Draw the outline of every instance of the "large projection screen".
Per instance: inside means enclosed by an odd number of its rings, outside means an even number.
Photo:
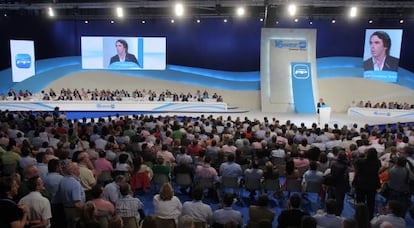
[[[364,51],[363,59],[364,61],[364,78],[379,80],[387,82],[396,82],[398,79],[398,70],[401,47],[403,30],[399,29],[366,29]]]
[[[81,44],[82,66],[83,69],[102,69],[125,70],[138,70],[142,69],[147,70],[165,70],[166,66],[166,37],[101,37],[83,36],[81,39]]]
[[[35,60],[34,45],[34,41],[28,40],[10,40],[11,63],[12,73],[12,82],[20,82],[34,75],[35,75]]]

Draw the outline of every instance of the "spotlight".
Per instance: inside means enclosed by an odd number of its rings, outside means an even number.
[[[224,19],[223,22],[226,23],[229,21],[226,19]]]
[[[310,23],[308,24],[313,25],[313,22],[311,21],[308,22]]]
[[[110,23],[113,24],[114,24],[114,20],[111,20]]]
[[[331,23],[334,24],[336,23],[336,20],[334,19],[332,19]]]
[[[298,22],[298,18],[295,18],[294,21],[296,24]]]
[[[171,23],[175,23],[175,20],[173,19],[171,19]]]
[[[357,7],[353,6],[352,8],[351,6],[350,13],[351,14],[349,14],[351,18],[355,18],[357,15]]]
[[[118,18],[122,18],[124,16],[123,9],[122,7],[117,7],[116,10],[116,14]]]
[[[183,16],[184,12],[184,8],[183,4],[179,3],[178,2],[175,6],[175,15],[179,17]]]
[[[141,23],[144,24],[147,22],[144,20],[142,20]]]
[[[199,23],[201,22],[200,19],[197,19],[196,22]]]
[[[296,11],[297,9],[296,5],[292,4],[288,6],[288,12],[290,16],[292,16],[296,15]]]
[[[261,23],[262,22],[265,20],[262,18],[259,19]]]
[[[277,19],[276,24],[279,24],[279,21]]]
[[[89,23],[88,20],[85,20],[84,23],[87,24]]]
[[[237,15],[237,16],[242,17],[240,16],[244,16],[245,12],[245,11],[244,7],[238,7],[236,11]]]
[[[372,24],[373,22],[372,18],[371,20],[370,18],[368,21],[369,24]]]
[[[403,24],[404,22],[403,18],[402,20],[401,18],[399,21],[400,24]]]
[[[48,14],[50,17],[54,17],[55,13],[54,15],[54,11],[52,7],[49,7],[48,10]]]
[[[7,17],[8,16],[7,13],[3,13],[5,14],[2,16]]]

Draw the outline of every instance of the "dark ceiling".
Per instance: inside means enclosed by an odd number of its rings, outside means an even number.
[[[53,7],[57,18],[62,19],[110,19],[115,17],[115,6],[123,6],[126,18],[136,18],[140,19],[151,18],[170,18],[174,16],[173,11],[173,5],[178,1],[146,0],[126,1],[104,0],[88,0],[84,1],[78,0],[36,0],[32,1],[28,0],[0,0],[0,13],[12,16],[46,16],[48,7]],[[346,17],[351,6],[359,6],[359,17],[364,18],[381,18],[385,19],[390,18],[414,18],[414,0],[400,0],[396,1],[384,0],[351,1],[331,0],[297,0],[296,3],[298,7],[297,17],[330,18]],[[294,1],[284,0],[213,0],[187,1],[183,0],[182,2],[185,6],[186,17],[208,18],[211,17],[234,17],[236,6],[246,6],[246,17],[264,18],[266,12],[274,17],[285,17],[287,4]]]

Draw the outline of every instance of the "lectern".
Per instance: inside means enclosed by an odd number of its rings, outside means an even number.
[[[327,106],[323,106],[325,107],[320,107],[319,110],[319,122],[320,126],[324,126],[324,125],[329,123],[330,119],[331,111],[331,107]]]

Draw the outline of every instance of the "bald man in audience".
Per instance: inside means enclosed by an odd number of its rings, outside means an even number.
[[[18,191],[18,195],[16,196],[16,200],[19,200],[25,196],[30,193],[30,191],[28,187],[28,180],[39,176],[39,172],[37,167],[35,166],[37,165],[30,165],[26,167],[23,173],[23,178],[22,182],[19,187]],[[42,195],[50,200],[51,198],[50,194],[44,189],[43,189],[40,191]]]

